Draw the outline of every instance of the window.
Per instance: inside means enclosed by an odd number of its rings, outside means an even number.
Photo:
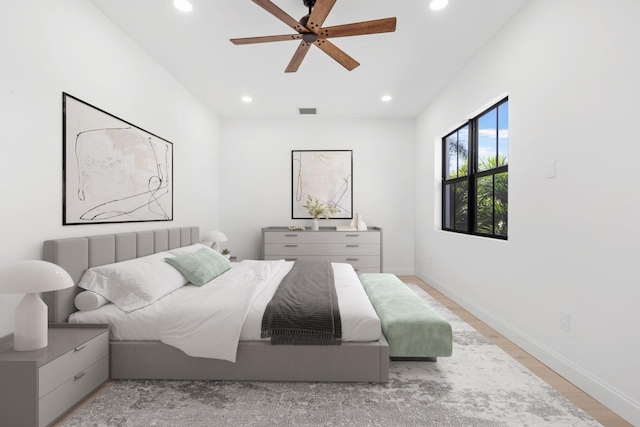
[[[443,138],[442,226],[443,230],[498,238],[507,239],[508,223],[508,97],[501,101]]]

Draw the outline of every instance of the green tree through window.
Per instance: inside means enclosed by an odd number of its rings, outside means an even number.
[[[442,203],[443,230],[506,239],[508,234],[508,99],[504,99],[443,138],[443,172]]]

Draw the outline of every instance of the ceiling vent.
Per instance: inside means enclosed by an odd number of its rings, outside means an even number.
[[[299,111],[300,115],[316,115],[317,113],[317,109],[315,108],[299,108]]]

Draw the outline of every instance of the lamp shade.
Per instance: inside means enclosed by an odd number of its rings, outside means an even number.
[[[72,287],[74,283],[70,275],[61,267],[55,264],[49,262],[37,260],[29,260],[27,261],[22,261],[4,268],[0,269],[0,293],[9,293],[24,294],[51,291]]]

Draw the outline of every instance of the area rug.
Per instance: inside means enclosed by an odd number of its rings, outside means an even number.
[[[439,358],[437,362],[392,362],[389,384],[350,383],[233,382],[228,381],[118,381],[64,425],[69,426],[170,426],[174,427],[225,426],[444,426],[601,426],[596,421],[415,285],[409,284],[413,290],[446,318],[452,325],[454,336],[453,356],[449,358]]]

